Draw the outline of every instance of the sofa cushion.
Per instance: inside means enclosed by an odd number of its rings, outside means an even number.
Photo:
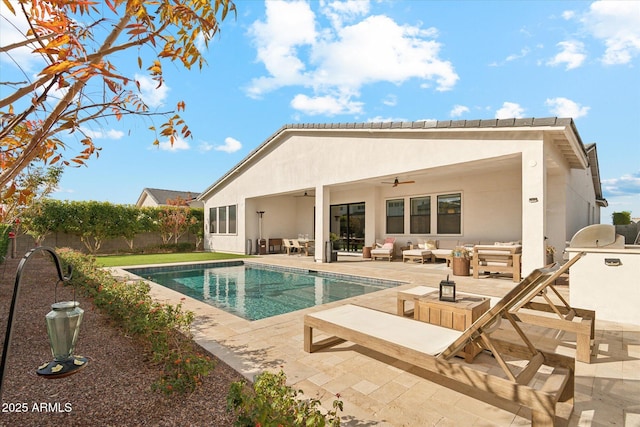
[[[430,250],[422,249],[409,249],[411,250],[406,250],[402,251],[403,255],[414,256],[423,256],[430,255],[431,251]]]

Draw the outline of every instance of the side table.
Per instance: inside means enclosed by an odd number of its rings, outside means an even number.
[[[363,259],[371,259],[371,253],[372,247],[370,246],[363,246],[362,251],[363,251],[362,254]]]
[[[474,321],[490,308],[490,302],[489,298],[471,296],[459,293],[456,297],[456,302],[440,301],[438,293],[431,293],[415,299],[414,319],[433,324],[457,330],[463,331],[470,327]],[[482,350],[479,346],[474,344],[470,344],[465,347],[463,354],[466,362],[471,363],[476,356]]]

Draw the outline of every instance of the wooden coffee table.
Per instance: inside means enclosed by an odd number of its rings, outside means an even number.
[[[490,306],[490,299],[482,297],[460,294],[456,294],[456,302],[442,301],[439,300],[439,293],[437,291],[426,295],[418,296],[415,300],[414,319],[441,326],[461,331],[468,329],[483,313],[489,310]],[[470,344],[465,347],[464,353],[465,361],[471,363],[476,356],[481,352],[482,348],[475,344]]]

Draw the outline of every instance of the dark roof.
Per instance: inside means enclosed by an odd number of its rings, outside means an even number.
[[[608,207],[608,202],[603,196],[600,176],[599,171],[599,165],[597,153],[596,144],[594,143],[590,143],[584,146],[589,160],[589,165],[591,173],[593,185],[594,186],[596,201],[600,206],[604,207]]]
[[[487,119],[469,120],[446,120],[442,121],[430,120],[403,122],[371,122],[349,123],[308,123],[286,124],[279,129],[254,149],[247,156],[208,187],[198,197],[202,197],[233,173],[254,156],[264,147],[284,132],[288,130],[302,130],[306,129],[321,130],[342,130],[349,129],[358,130],[363,129],[378,130],[386,130],[446,129],[482,128],[486,129],[493,128],[559,126],[570,126],[577,139],[586,158],[586,152],[574,122],[572,118],[561,118],[557,117],[535,118]]]

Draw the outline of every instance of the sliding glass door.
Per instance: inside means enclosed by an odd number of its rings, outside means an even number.
[[[334,205],[330,207],[330,225],[331,238],[335,250],[350,252],[361,252],[364,245],[365,221],[365,202]]]

